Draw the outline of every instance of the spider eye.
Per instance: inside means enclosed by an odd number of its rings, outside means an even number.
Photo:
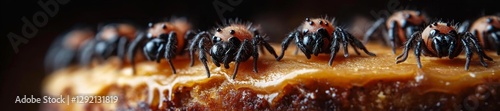
[[[236,33],[235,32],[234,30],[230,30],[230,33],[231,35]]]
[[[412,15],[409,13],[408,13],[404,16],[408,19],[412,18]]]
[[[213,36],[212,39],[213,43],[216,43],[221,41],[221,38],[217,37],[218,36]]]
[[[434,30],[436,29],[432,30],[431,30],[429,34],[431,35],[429,36],[434,36],[438,34],[439,32],[439,30]]]
[[[492,23],[494,21],[491,19],[494,19],[490,17],[486,19],[487,24],[488,23]]]
[[[162,28],[165,29],[167,28],[167,25],[165,24],[164,23]]]
[[[420,11],[416,11],[415,14],[418,16],[422,15]]]
[[[154,24],[151,22],[149,22],[148,25],[149,28],[153,28]]]

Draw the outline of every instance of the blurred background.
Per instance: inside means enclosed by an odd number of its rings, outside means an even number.
[[[44,70],[43,60],[50,45],[58,35],[62,34],[72,27],[77,24],[84,24],[96,27],[100,23],[126,20],[131,21],[142,27],[146,27],[148,22],[160,20],[174,16],[187,17],[197,31],[213,29],[216,24],[221,22],[221,18],[238,18],[261,25],[261,31],[270,37],[272,43],[279,43],[288,33],[292,31],[307,17],[336,17],[337,24],[351,29],[356,18],[362,17],[366,20],[373,21],[380,17],[386,17],[393,12],[403,9],[411,9],[420,10],[428,15],[431,20],[452,20],[456,22],[475,19],[483,15],[498,14],[500,10],[493,0],[443,0],[439,1],[433,0],[321,0],[314,1],[310,0],[275,0],[271,1],[257,0],[206,0],[194,1],[190,0],[162,1],[140,0],[141,1],[111,0],[95,1],[87,0],[54,0],[1,0],[2,15],[1,24],[2,28],[1,47],[1,76],[0,80],[1,86],[2,106],[8,109],[25,110],[38,110],[39,104],[14,104],[16,96],[31,95],[41,98],[42,81],[47,74]],[[47,17],[48,22],[37,28],[38,32],[24,44],[19,45],[18,52],[15,52],[7,35],[12,33],[22,36],[22,28],[25,23],[22,18],[26,17],[28,21],[33,21],[33,15],[40,11],[45,12],[39,4],[48,2],[65,3],[57,6],[58,11],[52,16]],[[367,26],[356,25],[356,27],[367,27],[372,24],[360,23]],[[353,33],[357,35],[363,31]],[[44,18],[36,18],[42,20]]]

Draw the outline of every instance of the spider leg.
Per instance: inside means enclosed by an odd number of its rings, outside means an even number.
[[[168,62],[172,70],[172,73],[175,74],[176,74],[176,70],[173,63],[171,59],[168,59]]]
[[[235,68],[233,74],[232,79],[236,79],[235,78],[237,74],[237,72],[239,68],[239,63],[247,59],[248,59],[248,52],[247,52],[249,49],[248,45],[251,45],[249,41],[247,40],[249,39],[245,39],[241,45],[240,46],[235,57]],[[252,49],[251,47],[250,50]]]
[[[237,38],[239,37],[232,37],[230,38],[228,43],[229,43],[227,47],[230,48],[223,54],[219,54],[224,56],[223,57],[222,61],[224,64],[224,66],[227,70],[229,67],[229,63],[233,61],[235,59],[236,53],[238,49],[236,48],[240,47],[241,43],[242,42],[238,39]],[[211,56],[214,57],[214,55]]]
[[[488,66],[486,62],[485,62],[483,58],[484,58],[490,61],[493,61],[493,59],[486,55],[482,49],[479,43],[478,42],[477,37],[476,37],[470,33],[465,33],[465,38],[469,39],[472,43],[472,45],[474,45],[476,53],[478,54],[480,61],[481,64],[485,67],[487,67]]]
[[[53,66],[53,70],[55,70],[69,66],[73,62],[75,56],[75,52],[71,50],[67,49],[62,49],[58,51],[57,54],[55,54],[53,61]]]
[[[500,40],[499,35],[500,37],[500,31],[496,31],[498,32],[494,32],[490,34],[491,38],[493,38],[495,40],[495,44],[492,46],[495,47],[497,54],[498,55],[500,55]]]
[[[340,38],[338,37],[340,37],[339,33],[341,32],[335,31],[333,35],[333,38],[331,42],[332,45],[330,47],[331,52],[330,56],[329,63],[328,63],[330,67],[333,63],[333,61],[335,57],[337,52],[339,51],[340,46],[339,42],[338,44]]]
[[[275,51],[273,47],[266,41],[265,41],[263,37],[259,35],[260,36],[256,36],[257,39],[258,37],[257,41],[258,39],[260,44],[261,42],[260,48],[261,46],[261,51],[264,52],[263,47],[262,49],[262,44],[266,49],[266,50],[276,58],[278,58],[278,56]]]
[[[224,60],[227,59],[229,59],[228,56],[227,56],[224,54],[222,61],[219,61],[218,57],[217,59],[218,56],[214,54],[209,53],[210,56],[213,63],[218,67],[222,66],[219,64],[222,63],[224,64]],[[211,47],[221,47],[223,46],[219,44],[215,44]],[[226,69],[229,68],[228,64],[226,68],[225,66]],[[228,63],[229,65],[230,60]]]
[[[176,74],[176,70],[172,62],[172,59],[174,59],[176,54],[177,44],[178,43],[177,38],[177,34],[173,31],[169,33],[167,43],[166,41],[164,56],[166,60],[168,60],[169,63],[173,74]]]
[[[266,53],[264,50],[264,46],[262,45],[257,46],[259,47],[260,54],[261,52],[264,56]]]
[[[275,59],[278,61],[282,59],[284,55],[286,50],[288,47],[290,43],[294,38],[297,39],[300,32],[296,31],[291,33],[290,33],[288,37],[286,38],[285,39],[281,44],[282,50],[281,54]]]
[[[418,32],[413,33],[411,37],[410,37],[405,44],[405,46],[402,54],[398,56],[397,55],[396,61],[397,59],[396,64],[397,64],[402,62],[406,60],[408,56],[408,53],[409,49],[413,47],[413,42],[421,39],[420,36],[420,31],[416,31]]]
[[[367,54],[371,56],[375,56],[377,55],[373,53],[368,51],[366,47],[361,43],[363,42],[361,42],[355,38],[349,33],[348,32],[344,32],[348,39],[348,43],[349,41],[351,45],[357,54],[360,55],[359,51],[358,53],[356,46],[357,47],[362,50]]]
[[[50,73],[56,69],[55,66],[56,63],[54,61],[56,60],[55,56],[57,56],[62,49],[58,47],[59,48],[51,47],[46,55],[44,61],[44,71],[45,69],[46,73]]]
[[[468,70],[469,68],[470,61],[473,55],[472,56],[472,51],[470,51],[470,45],[466,39],[464,38],[462,38],[461,41],[464,46],[466,54],[466,57],[465,70]]]
[[[294,55],[297,55],[299,51],[299,47],[297,46],[294,52]]]
[[[417,44],[416,44],[414,52],[416,59],[418,67],[418,68],[422,68],[420,57],[421,55],[421,50],[423,42],[423,39],[419,39],[421,40],[418,40]]]
[[[469,30],[470,23],[467,19],[467,21],[462,22],[458,28],[458,33],[464,33],[468,31],[466,30]]]
[[[94,47],[95,48],[94,51],[96,51],[92,54],[96,54],[96,58],[98,59],[99,63],[101,63],[106,60],[111,56],[114,49],[115,49],[113,45],[106,42],[106,41],[98,40],[100,41],[96,41],[96,43]]]
[[[315,39],[316,44],[314,44],[313,49],[313,51],[312,51],[315,56],[319,56],[317,55],[321,52],[325,52],[323,50],[324,43],[324,39],[328,37],[329,37],[329,35],[327,31],[325,30],[327,29],[322,28],[318,30],[318,33],[316,33],[313,35],[316,40]]]
[[[209,54],[211,58],[212,62],[213,63],[217,66],[215,67],[220,67],[221,66],[220,63],[225,63],[223,62],[224,60],[225,59],[229,59],[225,57],[228,57],[226,56],[225,55],[222,61],[219,61],[216,57],[216,56]],[[216,45],[213,46],[217,46],[222,47],[222,46],[216,44]],[[226,68],[225,66],[226,69],[229,68],[229,66]]]
[[[143,55],[147,55],[145,56],[148,61],[153,61],[155,58],[150,57],[148,54],[147,50],[143,49],[143,51],[142,49]],[[150,42],[146,43],[144,47],[142,48],[146,48],[146,47],[149,43]],[[153,38],[152,40],[154,40]],[[155,57],[156,57],[156,56],[155,55]]]
[[[437,57],[441,58],[443,55],[442,53],[441,55],[441,46],[438,44],[440,44],[438,40],[436,39],[434,39],[432,43],[434,44],[434,46]]]
[[[192,30],[188,30],[185,35],[184,39],[189,41],[190,40],[194,39],[194,38],[197,34],[193,31]],[[186,45],[187,47],[187,44]]]
[[[321,34],[317,33],[316,33],[312,35],[315,40],[314,39],[315,43],[312,50],[313,55],[317,56],[319,54],[320,50],[320,49],[323,45],[323,40]]]
[[[139,46],[138,48],[139,44],[142,44],[145,39],[144,35],[141,33],[137,35],[135,39],[131,42],[127,50],[127,58],[130,62],[132,67],[133,74],[136,74],[135,57],[136,53],[137,50],[138,52]]]
[[[398,32],[396,31],[398,31],[397,27],[398,29],[397,23],[398,22],[394,21],[390,24],[388,32],[388,36],[390,41],[390,46],[391,44],[393,54],[397,53],[396,52],[395,39],[397,35],[398,37]]]
[[[408,39],[408,37],[409,37],[415,32],[416,26],[411,25],[407,25],[409,26],[406,26],[405,33],[406,37],[404,38]]]
[[[79,60],[78,60],[81,66],[88,67],[88,66],[91,62],[94,54],[93,55],[94,51],[95,41],[93,40],[88,41],[90,42],[85,43],[83,47],[80,51],[79,58]]]
[[[459,55],[457,54],[452,53],[455,52],[456,48],[456,44],[458,43],[454,42],[457,40],[451,40],[450,47],[448,51],[448,55],[449,59],[453,59],[455,57]]]
[[[311,58],[311,54],[312,52],[306,48],[308,47],[303,43],[301,38],[298,38],[303,36],[295,36],[296,41],[295,41],[298,48],[303,52],[307,59],[310,59]]]
[[[369,38],[373,35],[373,34],[381,25],[382,24],[383,24],[385,20],[384,18],[381,18],[379,19],[375,22],[373,24],[366,32],[363,38],[362,44],[363,43],[364,44],[368,43]]]
[[[259,40],[261,39],[257,36],[253,38],[252,41],[253,51],[252,56],[254,60],[253,63],[254,69],[252,70],[256,73],[258,73],[257,66],[257,61],[259,57],[259,53],[258,50],[257,46],[258,47],[262,48],[260,49],[263,53],[264,52],[263,49],[263,45],[259,45],[259,42],[264,42]],[[276,54],[274,52],[274,54],[276,58]],[[234,80],[234,77],[233,78]]]
[[[342,47],[344,51],[344,57],[348,57],[349,56],[348,47],[347,48],[348,42],[348,37],[347,39],[348,35],[340,28],[336,28],[336,31],[334,32],[339,32],[341,36],[340,35],[342,42]]]
[[[199,55],[199,59],[203,64],[206,70],[207,76],[209,79],[210,77],[210,73],[207,63],[207,58],[205,53],[207,52],[205,48],[207,44],[206,45],[205,41],[209,42],[210,39],[205,38],[201,38],[201,40],[199,40],[198,45],[197,44],[199,50],[198,57]]]
[[[196,35],[193,31],[189,30],[185,33],[184,39],[185,43],[182,47],[181,45],[181,49],[183,49],[178,53],[180,54],[184,54],[187,49],[185,48],[187,48],[189,43],[193,41],[191,41]]]
[[[229,65],[229,63],[233,61],[236,55],[235,56],[236,49],[234,48],[239,46],[236,44],[229,44],[232,46],[229,46],[229,48],[225,53],[222,61],[224,65],[224,66],[227,70],[230,66]],[[236,41],[240,41],[235,39],[237,38],[235,36],[233,40],[233,41],[230,40],[230,42]]]
[[[195,56],[194,54],[196,50],[197,50],[197,45],[201,45],[198,42],[203,39],[211,40],[210,39],[210,33],[205,31],[198,33],[191,42],[190,46],[189,47],[189,51],[190,61],[191,59],[190,64],[191,68],[194,64],[194,56]],[[198,46],[198,47],[202,47],[203,46]]]
[[[157,63],[160,63],[161,57],[162,56],[164,55],[165,51],[165,46],[164,48],[165,44],[164,46],[165,43],[161,43],[159,46],[159,48],[157,50],[158,53],[156,55],[154,61],[155,59]]]
[[[355,45],[351,43],[350,45],[354,50],[357,55],[361,55],[361,54],[358,50]]]
[[[381,33],[381,36],[383,40],[382,41],[384,46],[388,46],[390,43],[389,37],[388,36],[388,32],[387,34],[388,30],[389,29],[383,28],[380,29],[383,31],[380,31],[384,33]]]
[[[127,38],[128,37],[120,37],[118,41],[117,48],[117,54],[122,63],[121,62],[120,67],[122,67],[126,60],[125,58],[125,54],[127,46],[128,41]]]

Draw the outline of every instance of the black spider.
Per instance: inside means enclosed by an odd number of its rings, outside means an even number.
[[[221,28],[217,28],[214,35],[208,32],[202,32],[196,35],[196,36],[189,48],[191,60],[191,67],[194,63],[194,54],[196,50],[199,50],[198,55],[200,60],[203,64],[206,70],[207,76],[210,77],[210,72],[207,63],[208,60],[205,53],[209,54],[213,63],[218,67],[220,67],[221,62],[227,70],[229,67],[229,63],[233,61],[235,62],[235,67],[234,72],[232,78],[234,79],[236,76],[240,62],[243,62],[247,60],[252,56],[254,60],[254,67],[253,71],[257,73],[257,61],[259,57],[258,47],[264,47],[272,54],[277,57],[276,53],[271,45],[265,41],[263,36],[261,36],[256,28],[252,27],[250,23],[246,24],[241,23],[236,20],[230,20],[229,24],[225,24],[225,27]]]
[[[86,66],[93,60],[91,59],[97,58],[101,62],[107,59],[112,56],[118,56],[120,60],[122,60],[122,66],[126,61],[125,56],[126,52],[131,52],[131,50],[127,50],[131,41],[141,35],[141,31],[138,30],[136,26],[128,23],[114,23],[105,25],[99,29],[99,31],[91,42],[85,46],[83,50],[83,54],[80,58],[80,65]]]
[[[58,69],[65,67],[72,64],[78,63],[78,58],[82,56],[83,52],[82,52],[84,47],[87,46],[95,35],[95,32],[90,28],[86,26],[75,25],[75,27],[69,30],[69,31],[62,35],[56,38],[56,40],[52,43],[46,56],[45,57],[45,67],[47,72],[51,72]]]
[[[390,16],[386,21],[385,18],[381,18],[374,23],[366,32],[363,38],[363,43],[367,43],[369,39],[376,30],[384,23],[386,31],[381,33],[385,39],[385,43],[387,43],[391,45],[393,54],[397,53],[396,52],[396,47],[401,45],[406,42],[409,37],[415,32],[424,27],[427,22],[427,18],[424,14],[419,11],[409,10],[402,10],[396,12]]]
[[[295,52],[297,53],[299,49],[303,52],[308,59],[310,59],[312,53],[316,56],[320,53],[330,53],[330,59],[328,64],[331,66],[333,62],[334,58],[336,54],[339,51],[341,43],[344,50],[344,57],[348,57],[348,52],[347,45],[350,44],[354,48],[356,53],[360,56],[360,54],[356,48],[360,48],[367,54],[371,56],[376,56],[376,55],[368,51],[363,44],[349,33],[343,29],[333,25],[333,20],[329,21],[323,18],[316,18],[312,19],[306,18],[305,22],[295,31],[291,32],[287,38],[282,42],[282,50],[281,54],[277,59],[278,61],[282,59],[287,48],[292,40],[295,39],[295,43],[298,48]]]
[[[410,48],[414,48],[414,53],[416,57],[418,67],[421,68],[422,66],[420,61],[420,57],[421,53],[426,56],[437,57],[441,58],[447,56],[452,59],[460,54],[463,48],[465,48],[466,55],[466,59],[465,70],[468,70],[470,61],[472,56],[472,50],[474,49],[479,56],[480,61],[483,66],[486,67],[488,66],[482,58],[492,61],[492,58],[488,57],[483,51],[475,36],[468,32],[458,33],[455,29],[455,27],[448,23],[440,22],[435,22],[423,30],[423,32],[418,31],[413,34],[412,35],[405,44],[403,53],[396,58],[397,62],[395,63],[400,63],[406,60],[408,56],[408,52]]]
[[[146,36],[141,36],[134,40],[129,48],[130,52],[128,54],[129,59],[133,68],[133,72],[136,73],[135,64],[134,57],[135,59],[135,52],[142,48],[143,53],[148,60],[152,61],[156,61],[159,63],[162,58],[166,59],[170,65],[173,74],[176,74],[176,70],[172,61],[177,55],[183,54],[188,44],[188,40],[192,39],[195,35],[195,33],[191,31],[191,26],[185,19],[177,18],[167,22],[160,22],[155,24],[151,23],[149,24],[149,28],[148,32]]]
[[[490,15],[492,16],[484,16],[478,19],[469,27],[469,22],[467,21],[463,23],[462,24],[457,31],[461,32],[465,32],[468,30],[479,39],[479,43],[481,44],[483,48],[487,49],[496,50],[498,56],[499,54],[500,56],[500,16]]]

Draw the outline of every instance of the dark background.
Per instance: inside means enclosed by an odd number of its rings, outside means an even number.
[[[63,33],[76,24],[87,24],[95,27],[97,23],[125,20],[130,20],[144,27],[148,22],[155,21],[174,16],[183,16],[188,18],[194,26],[195,30],[203,30],[212,29],[220,20],[213,5],[214,1],[219,1],[234,9],[231,11],[225,11],[222,17],[231,18],[239,17],[238,18],[260,24],[262,27],[262,32],[271,37],[271,41],[277,43],[283,39],[287,33],[291,31],[295,28],[303,21],[305,17],[319,17],[327,15],[330,17],[336,16],[339,24],[347,26],[355,15],[363,15],[374,21],[374,16],[370,15],[370,11],[378,12],[382,10],[391,10],[386,7],[392,3],[387,0],[344,0],[340,1],[336,0],[320,0],[316,1],[302,0],[280,0],[268,1],[244,0],[239,4],[233,6],[225,0],[212,0],[195,1],[189,0],[167,1],[154,1],[148,0],[134,1],[112,0],[95,1],[85,0],[71,0],[67,4],[59,6],[59,12],[53,17],[49,17],[47,25],[40,27],[38,33],[26,44],[20,45],[18,53],[15,53],[7,37],[8,32],[12,32],[21,35],[21,28],[24,23],[20,20],[24,15],[31,21],[33,14],[39,11],[44,11],[37,5],[38,0],[2,0],[1,24],[2,28],[0,35],[1,55],[0,59],[1,73],[0,84],[1,82],[2,107],[7,109],[38,110],[38,104],[14,104],[16,96],[33,95],[36,97],[42,97],[41,91],[42,87],[41,83],[46,74],[43,68],[43,58],[50,44],[56,36]],[[489,1],[483,0],[448,0],[444,1],[426,0],[394,0],[400,3],[397,8],[408,6],[412,9],[416,9],[421,10],[431,17],[431,20],[447,20],[462,21],[468,19],[473,19],[485,15],[495,14],[500,11],[494,0]],[[39,0],[44,2],[48,0]]]

